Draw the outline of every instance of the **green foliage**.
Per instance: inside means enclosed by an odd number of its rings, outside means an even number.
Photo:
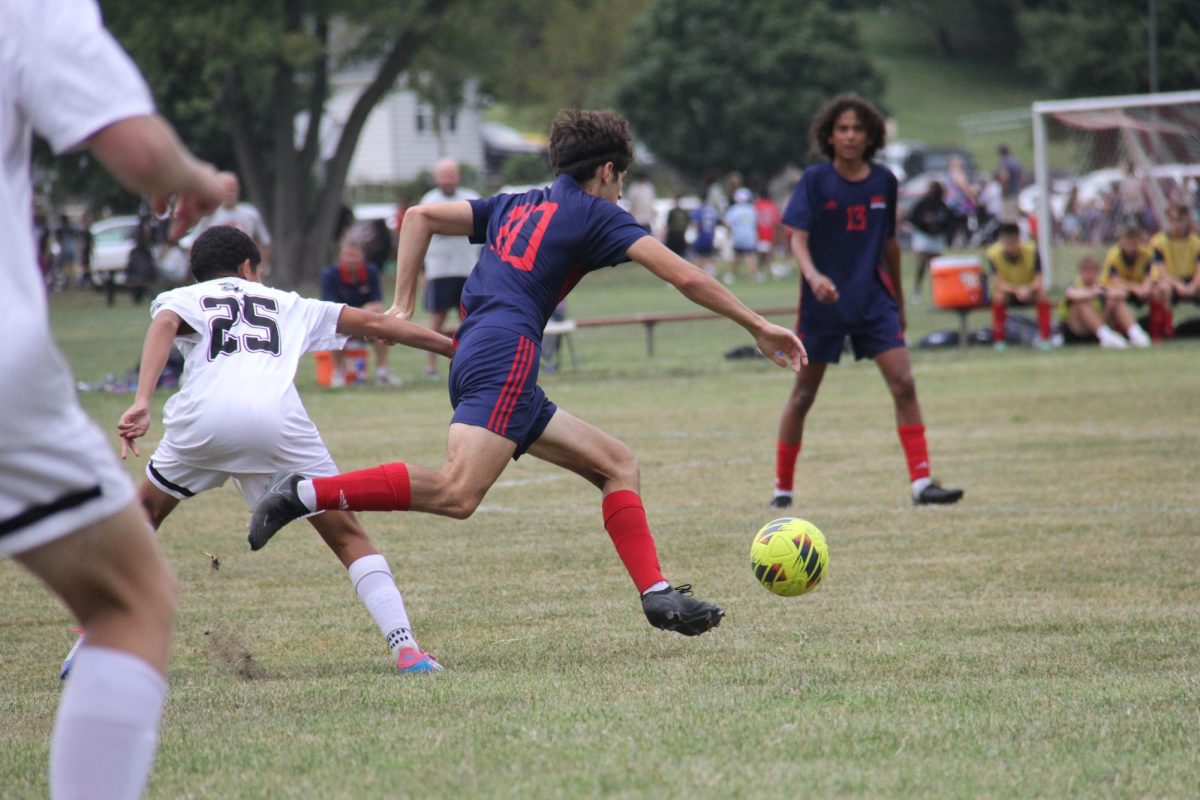
[[[780,0],[750,4],[729,3],[724,0],[659,0],[636,25],[626,53],[627,66],[618,80],[617,106],[630,120],[637,134],[659,157],[693,176],[715,171],[739,170],[749,175],[768,176],[786,164],[804,159],[808,126],[815,111],[831,96],[851,90],[878,100],[884,83],[863,55],[853,18],[831,12],[823,3],[802,4]]]
[[[1021,61],[1044,76],[1053,91],[1066,95],[1114,95],[1149,91],[1148,74],[1148,17],[1145,2],[1113,2],[1109,0],[1078,0],[1048,8],[1023,10],[1019,17],[1020,29],[1026,43]],[[1159,89],[1164,91],[1193,89],[1200,85],[1200,8],[1194,0],[1158,0],[1158,43]]]
[[[552,176],[545,156],[538,154],[523,154],[512,156],[506,159],[501,167],[499,176],[501,184],[533,184],[551,181]]]

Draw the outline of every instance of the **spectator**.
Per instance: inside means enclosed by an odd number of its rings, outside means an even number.
[[[628,205],[628,210],[638,224],[644,228],[648,233],[652,233],[652,228],[655,217],[655,208],[656,194],[654,186],[645,172],[638,172],[625,193],[625,198]]]
[[[249,235],[253,239],[260,250],[263,266],[262,274],[266,276],[269,271],[272,238],[258,210],[252,204],[240,202],[240,182],[235,174],[223,171],[221,177],[225,185],[226,192],[224,201],[220,207],[197,225],[195,235],[197,236],[209,227],[222,224],[234,227]]]
[[[147,291],[158,278],[158,267],[154,252],[154,220],[148,216],[140,216],[134,239],[134,245],[128,256],[125,272],[125,281],[135,305],[141,303]],[[108,305],[113,305],[113,283],[108,281]]]
[[[978,226],[978,192],[968,176],[961,156],[955,155],[950,158],[948,169],[948,182],[945,188],[945,200],[954,216],[952,228],[948,236],[948,244],[953,246],[956,241],[967,241]]]
[[[1122,231],[1117,243],[1107,251],[1102,269],[1102,284],[1105,288],[1120,291],[1130,305],[1139,306],[1150,304],[1150,337],[1157,341],[1163,337],[1163,291],[1156,288],[1151,268],[1154,257],[1153,250],[1142,243],[1142,230],[1136,225],[1127,225]]]
[[[376,218],[364,224],[362,229],[364,256],[368,264],[372,264],[382,273],[386,264],[394,251],[395,247],[391,232],[384,219]]]
[[[687,211],[680,205],[680,196],[677,191],[674,195],[674,203],[667,215],[665,234],[665,245],[680,257],[685,257],[687,247],[686,234],[691,222],[691,218]]]
[[[349,238],[341,245],[338,262],[324,268],[320,274],[321,300],[343,304],[347,306],[377,312],[382,312],[382,296],[378,269],[366,262],[361,244]],[[374,346],[376,357],[375,384],[387,386],[399,385],[401,381],[391,374],[388,364],[388,343],[376,342]],[[342,388],[345,384],[345,353],[340,351],[333,351],[333,371],[330,384],[331,388]]]
[[[991,299],[993,314],[993,346],[1000,351],[1006,346],[1005,329],[1008,305],[1023,306],[1036,303],[1039,335],[1036,345],[1041,349],[1051,348],[1051,306],[1043,285],[1041,264],[1034,243],[1021,241],[1020,231],[1016,223],[1005,221],[998,228],[998,241],[984,252],[992,274]]]
[[[774,263],[781,223],[781,212],[779,206],[767,191],[765,185],[761,185],[762,190],[753,203],[756,218],[757,238],[758,266],[761,274],[766,275],[769,269],[771,274],[780,273],[777,277],[781,277],[789,271],[784,265]]]
[[[78,233],[67,214],[61,214],[58,223],[53,232],[53,239],[51,245],[53,256],[51,285],[57,292],[71,285],[75,276],[74,272],[78,262]]]
[[[718,217],[722,216],[727,209],[728,205],[728,196],[715,173],[711,173],[706,179],[703,195],[704,202],[716,211]]]
[[[1002,205],[1001,218],[1005,221],[1015,221],[1019,217],[1018,197],[1022,184],[1022,165],[1011,153],[1007,144],[1001,144],[997,149],[998,159],[997,178],[1000,184]]]
[[[757,249],[758,241],[757,218],[753,204],[753,193],[748,188],[742,187],[734,191],[734,202],[726,212],[724,222],[730,230],[734,251],[734,262],[726,276],[726,283],[732,283],[738,267],[744,269],[747,278],[759,280],[760,276],[757,270]]]
[[[1059,309],[1063,335],[1068,341],[1079,342],[1086,341],[1093,336],[1099,341],[1100,346],[1121,349],[1127,348],[1130,341],[1137,347],[1147,347],[1151,340],[1134,319],[1124,301],[1124,292],[1116,287],[1106,289],[1100,282],[1101,266],[1094,257],[1086,256],[1078,264],[1078,276],[1072,286],[1067,288]],[[1120,334],[1117,330],[1126,332],[1129,342]]]
[[[954,225],[954,216],[944,199],[944,186],[938,181],[931,181],[925,194],[911,209],[908,220],[912,226],[912,249],[917,257],[917,263],[912,302],[918,304],[921,296],[923,281],[932,259],[944,253],[947,248],[948,236]]]
[[[433,235],[424,262],[426,283],[424,300],[426,309],[431,315],[430,326],[436,333],[447,333],[446,318],[451,309],[459,313],[462,291],[466,281],[479,258],[480,248],[463,237]],[[460,171],[458,163],[454,159],[444,158],[435,165],[434,176],[436,187],[425,194],[420,201],[420,205],[477,199],[479,195],[472,190],[460,186]],[[426,376],[432,379],[437,377],[437,359],[433,353],[429,353],[426,365]]]
[[[81,270],[79,285],[90,289],[93,285],[93,279],[91,271],[91,265],[94,248],[94,236],[91,231],[93,220],[92,211],[85,211],[81,219],[79,231],[79,255]]]
[[[1172,306],[1184,300],[1200,305],[1200,237],[1193,232],[1191,215],[1186,203],[1173,203],[1168,208],[1166,216],[1166,228],[1151,238],[1150,245],[1153,251],[1156,277],[1163,287],[1160,296],[1165,303],[1162,312],[1162,334],[1168,338],[1174,335],[1173,315]]]
[[[692,212],[691,219],[695,227],[695,232],[692,243],[693,261],[709,275],[716,274],[712,262],[712,258],[715,251],[715,238],[716,228],[720,220],[720,213],[715,206],[710,205],[707,198],[712,195],[707,186],[700,206]]]
[[[1075,245],[1081,243],[1084,239],[1085,233],[1083,211],[1078,196],[1078,188],[1073,186],[1064,205],[1064,210],[1060,225],[1060,233],[1063,242],[1069,245]]]

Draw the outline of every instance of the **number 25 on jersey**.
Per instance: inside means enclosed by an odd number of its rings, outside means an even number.
[[[278,304],[273,298],[244,295],[240,303],[238,299],[230,296],[206,297],[201,298],[201,305],[204,309],[218,311],[222,314],[210,320],[210,343],[208,357],[211,362],[222,355],[232,355],[243,349],[248,352],[261,352],[280,355],[280,338],[276,319],[268,314],[278,313]],[[240,336],[232,335],[229,331],[243,318],[248,326],[257,329],[262,335],[247,333]]]

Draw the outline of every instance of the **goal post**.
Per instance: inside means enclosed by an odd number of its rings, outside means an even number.
[[[1107,246],[1119,214],[1133,219],[1133,209],[1123,209],[1113,196],[1122,180],[1137,188],[1138,220],[1162,220],[1167,203],[1179,199],[1192,205],[1200,175],[1200,91],[1176,92],[1033,102],[1031,112],[1036,198],[1037,242],[1047,286],[1068,284],[1072,265],[1054,261],[1057,244],[1075,244],[1073,233],[1059,229],[1065,209],[1056,214],[1052,169],[1075,175],[1071,197],[1086,203],[1116,203],[1100,231],[1088,230],[1084,246]],[[1060,197],[1058,205],[1068,201]]]

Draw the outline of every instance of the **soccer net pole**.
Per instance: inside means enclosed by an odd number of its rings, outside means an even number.
[[[1054,220],[1052,216],[1046,116],[1077,114],[1083,112],[1121,112],[1131,109],[1149,109],[1200,104],[1200,90],[1146,94],[1033,102],[1031,111],[1035,180],[1040,190],[1037,197],[1038,249],[1043,267],[1044,279],[1048,288],[1055,285],[1053,257],[1054,233]],[[1122,122],[1114,121],[1112,128],[1123,128]]]

